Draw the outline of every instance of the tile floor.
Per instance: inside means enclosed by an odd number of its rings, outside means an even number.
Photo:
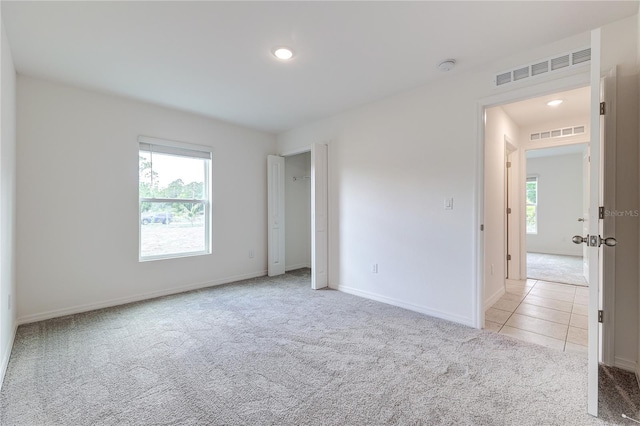
[[[507,280],[506,293],[491,307],[485,312],[485,329],[507,335],[515,338],[569,352],[587,353],[587,318],[588,288],[574,285],[556,283],[547,281],[529,279],[524,281]]]

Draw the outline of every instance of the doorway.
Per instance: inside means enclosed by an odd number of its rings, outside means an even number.
[[[313,143],[310,150],[310,157],[303,156],[290,160],[291,173],[286,173],[285,158],[299,154],[308,153],[308,150],[303,150],[284,156],[268,155],[267,160],[267,181],[268,261],[267,268],[269,277],[284,274],[287,269],[286,232],[287,227],[286,212],[286,187],[289,186],[291,192],[296,195],[290,203],[291,212],[295,212],[290,238],[295,249],[302,247],[302,253],[296,253],[294,259],[289,261],[289,269],[294,269],[306,265],[310,258],[305,255],[308,245],[305,236],[309,234],[306,229],[306,218],[310,217],[310,247],[311,289],[319,289],[328,287],[328,145]],[[309,214],[300,215],[300,211],[304,212],[309,204],[306,194],[305,181],[309,181],[310,191],[310,201]],[[295,235],[297,231],[302,235]]]
[[[498,106],[486,109],[485,140],[485,273],[485,328],[512,337],[567,352],[576,352],[587,356],[587,338],[588,332],[587,309],[589,293],[583,274],[582,247],[573,244],[572,235],[583,235],[582,220],[584,213],[583,159],[590,136],[590,87],[586,86]],[[571,260],[576,270],[575,278],[560,260]],[[554,105],[553,100],[562,100],[561,105]]]
[[[285,272],[303,268],[311,268],[311,152],[305,152],[298,154],[284,157],[285,171]]]
[[[586,287],[588,283],[588,271],[586,267],[586,246],[574,244],[571,237],[575,235],[586,235],[585,224],[588,220],[588,147],[586,143],[582,143],[526,150],[526,264],[527,278]]]

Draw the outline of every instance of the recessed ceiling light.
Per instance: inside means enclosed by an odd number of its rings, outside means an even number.
[[[564,102],[562,101],[564,100],[558,99],[554,100],[552,100],[548,102],[547,101],[547,106],[554,107],[559,105]]]
[[[278,47],[273,50],[273,55],[277,58],[281,60],[288,60],[292,58],[293,56],[293,52],[290,48],[284,47]]]

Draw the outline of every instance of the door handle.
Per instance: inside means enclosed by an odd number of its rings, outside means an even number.
[[[610,237],[603,239],[599,237],[599,246],[603,244],[609,247],[613,247],[617,245],[617,241],[615,238],[611,237]]]
[[[579,222],[583,222],[586,220],[583,218],[578,218],[577,221]]]
[[[577,235],[572,238],[573,243],[577,244],[586,243],[588,244],[589,236],[588,234],[586,237],[582,237],[582,236]]]
[[[604,238],[604,239],[599,236],[595,237],[595,236],[590,239],[588,235],[584,237],[577,235],[572,238],[573,243],[578,244],[585,243],[590,246],[595,246],[599,247],[604,244],[609,247],[613,247],[617,245],[617,240],[612,237]]]

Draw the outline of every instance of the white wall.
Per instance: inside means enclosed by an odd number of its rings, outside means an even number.
[[[330,238],[329,281],[331,287],[466,324],[476,324],[476,279],[480,266],[476,265],[476,200],[477,160],[482,152],[477,143],[480,124],[478,100],[510,90],[492,88],[492,78],[495,72],[589,44],[589,33],[577,36],[518,55],[469,74],[452,74],[447,78],[337,116],[301,127],[278,136],[278,147],[281,152],[292,151],[315,142],[329,141],[329,208]],[[445,197],[454,197],[454,210],[444,210],[443,204]],[[372,274],[372,263],[379,263],[379,274]],[[535,83],[546,82],[549,78],[540,78]],[[515,87],[520,89],[531,82]]]
[[[486,109],[485,146],[485,173],[484,177],[485,205],[484,220],[485,230],[485,266],[484,270],[485,282],[485,308],[491,307],[505,292],[505,280],[507,273],[505,266],[506,253],[505,248],[506,203],[505,196],[505,165],[506,161],[505,136],[514,147],[519,147],[520,129],[500,106]],[[517,207],[519,203],[515,202],[513,206],[512,217],[516,219],[519,215]],[[520,166],[516,161],[512,168],[517,170]],[[512,258],[518,257],[515,250],[512,250]],[[512,182],[512,186],[519,186],[520,182]],[[512,177],[517,177],[519,173],[512,173]]]
[[[310,151],[296,155],[285,157],[285,257],[285,270],[291,270],[306,267],[311,267],[311,187],[310,183],[311,165]],[[297,180],[293,181],[295,176]]]
[[[477,146],[479,122],[479,99],[499,102],[503,93],[514,89],[524,94],[530,82],[499,90],[491,88],[492,76],[496,72],[589,44],[589,34],[581,34],[504,60],[470,74],[452,74],[448,78],[279,135],[278,146],[280,152],[292,151],[315,142],[329,141],[330,287],[466,324],[476,324],[476,277],[482,269],[476,264],[475,240],[476,230],[476,165],[482,153]],[[637,17],[608,25],[603,30],[604,64],[619,63],[625,68],[619,74],[625,82],[618,85],[619,104],[628,109],[618,117],[619,133],[618,169],[620,187],[619,199],[626,198],[625,208],[636,208],[638,196],[637,139]],[[638,329],[638,260],[637,226],[636,222],[625,225],[619,234],[625,242],[616,261],[619,279],[616,285],[616,356],[622,362],[636,359]],[[443,199],[454,196],[454,211],[443,211]],[[379,263],[379,274],[371,274],[371,263]],[[534,84],[549,82],[548,77],[534,80]],[[633,67],[624,65],[631,60]]]
[[[16,76],[10,46],[0,17],[1,32],[0,105],[0,273],[0,386],[1,386],[8,363],[12,347],[16,326],[15,308],[9,306],[9,298],[13,299],[11,304],[15,305],[16,286],[15,255],[16,236],[15,238],[16,156]]]
[[[18,283],[17,312],[20,323],[152,296],[266,274],[266,155],[276,153],[275,136],[224,123],[211,119],[109,95],[70,87],[20,75],[18,79],[18,116],[17,279]],[[213,251],[212,255],[139,263],[138,258],[138,134],[213,147]],[[249,250],[255,250],[255,258],[249,258]]]
[[[617,65],[616,110],[616,211],[634,211],[639,209],[639,196],[636,184],[638,176],[638,75],[637,53],[638,25],[637,17],[631,17],[602,28],[602,70],[606,71]],[[637,262],[639,251],[637,236],[639,231],[638,217],[615,217],[616,236],[618,243],[615,250],[615,365],[630,370],[634,369],[637,356],[638,338],[638,273]]]
[[[527,176],[538,176],[538,234],[527,234],[526,242],[527,252],[582,256],[582,246],[574,244],[571,240],[572,235],[582,235],[582,223],[577,221],[583,214],[583,154],[572,154],[527,159]]]

